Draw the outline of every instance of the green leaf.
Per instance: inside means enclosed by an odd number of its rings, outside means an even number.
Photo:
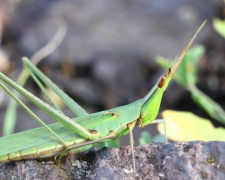
[[[7,107],[5,114],[5,118],[3,126],[3,133],[2,135],[4,136],[12,134],[15,128],[16,122],[17,109],[17,105],[15,100],[11,98]],[[18,94],[16,91],[15,94],[17,93]]]
[[[188,112],[181,112],[177,111],[167,110],[162,113],[162,115],[164,120],[166,121],[167,135],[168,138],[174,141],[191,141],[195,140],[212,141],[225,141],[225,129],[220,127],[219,128],[215,128],[211,122],[207,119],[202,118],[197,116],[192,113]],[[163,134],[164,133],[162,124],[158,124],[158,129],[161,134]]]
[[[224,124],[225,124],[225,113],[221,106],[214,101],[209,97],[198,89],[195,85],[189,87],[192,98],[196,103],[212,117],[218,121]]]
[[[213,27],[218,34],[220,34],[224,39],[225,37],[225,20],[221,20],[217,18],[213,19]]]
[[[152,142],[164,142],[165,144],[165,136],[160,134],[156,135],[153,139]]]
[[[152,138],[151,134],[147,131],[142,131],[139,139],[139,145],[143,145],[147,143],[152,142]]]
[[[156,59],[157,62],[162,68],[167,69],[173,64],[173,63],[164,57],[162,56],[157,56]]]

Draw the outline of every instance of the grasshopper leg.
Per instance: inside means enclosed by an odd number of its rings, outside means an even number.
[[[58,159],[59,160],[63,157],[68,153],[68,151],[81,147],[86,146],[88,145],[97,143],[102,142],[105,140],[109,139],[113,139],[116,137],[113,135],[108,135],[108,136],[94,140],[81,143],[72,145],[65,150]]]
[[[32,94],[22,87],[17,84],[9,78],[2,73],[0,73],[0,79],[10,86],[16,90],[25,97],[40,108],[41,109],[48,114],[61,123],[69,129],[73,131],[82,137],[86,139],[90,139],[90,140],[98,138],[99,137],[95,134],[91,133],[83,127],[64,114],[61,113],[51,106]]]
[[[32,78],[36,83],[42,91],[51,104],[60,112],[63,113],[62,111],[57,104],[53,99],[48,93],[46,89],[38,78],[29,67],[25,65],[24,68],[25,66],[25,68],[31,76]]]
[[[133,167],[133,172],[135,175],[136,171],[135,163],[134,152],[134,144],[133,133],[133,129],[136,123],[136,120],[135,122],[128,124],[129,131],[130,133],[129,132],[130,138],[131,151],[132,155]]]
[[[22,58],[24,65],[27,68],[35,74],[45,85],[56,93],[63,101],[67,107],[71,109],[77,116],[86,115],[88,114],[85,110],[70,97],[60,89],[46,76],[34,65],[30,62],[28,58],[24,57],[25,58]]]
[[[32,111],[20,100],[16,97],[18,96],[15,96],[13,92],[11,91],[0,81],[0,86],[13,98],[18,102],[21,106],[22,107],[38,122],[42,125],[52,134],[66,147],[67,147],[66,143],[51,129]]]

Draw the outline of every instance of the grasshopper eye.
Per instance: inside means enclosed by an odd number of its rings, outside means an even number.
[[[158,84],[158,87],[161,88],[164,86],[166,79],[166,78],[167,77],[163,76]]]

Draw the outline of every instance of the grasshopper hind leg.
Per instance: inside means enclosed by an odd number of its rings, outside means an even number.
[[[52,129],[48,127],[48,125],[43,122],[30,108],[29,110],[29,107],[24,104],[19,98],[15,96],[13,92],[8,89],[2,82],[0,82],[0,86],[13,98],[22,106],[20,107],[23,107],[27,112],[29,114],[39,123],[44,127],[46,128],[46,130],[54,136],[66,147],[67,147],[67,145],[62,138],[57,135]]]

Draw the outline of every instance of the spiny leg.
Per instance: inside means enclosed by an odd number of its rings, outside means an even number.
[[[163,123],[164,125],[164,140],[166,144],[168,142],[166,130],[166,124],[164,119],[158,119],[154,120],[151,124],[159,123]]]
[[[92,140],[97,138],[99,136],[95,135],[97,134],[91,133],[83,127],[64,114],[61,113],[51,106],[37,97],[32,94],[22,87],[17,84],[9,78],[2,73],[0,71],[0,79],[10,86],[16,90],[25,97],[29,100],[36,105],[45,112],[61,123],[69,129],[73,131],[82,137],[86,139]]]
[[[133,135],[133,131],[132,131],[136,123],[137,122],[133,122],[133,123],[128,124],[130,139],[131,151],[132,155],[133,167],[133,172],[135,175],[136,171],[135,163],[134,152],[134,142]]]

